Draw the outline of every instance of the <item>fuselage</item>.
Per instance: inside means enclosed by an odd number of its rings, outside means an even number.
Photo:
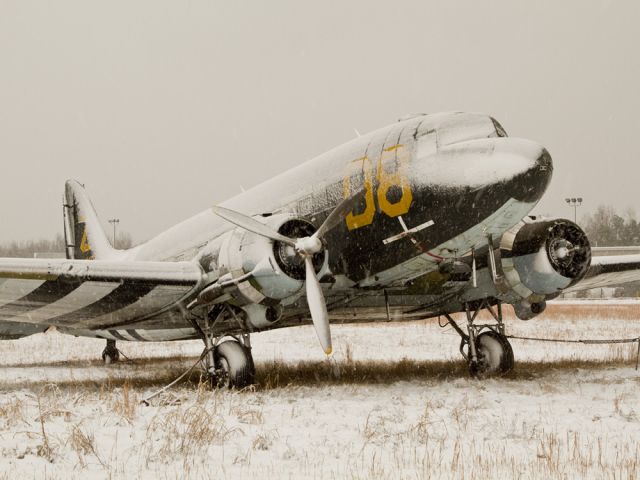
[[[544,193],[552,174],[551,158],[542,146],[529,140],[508,137],[496,121],[483,114],[453,113],[416,116],[359,137],[232,198],[220,205],[254,216],[287,213],[306,220],[317,226],[340,201],[359,190],[365,189],[364,201],[326,239],[331,251],[329,261],[333,275],[343,275],[362,286],[375,287],[376,283],[402,282],[422,274],[443,259],[464,255],[472,249],[485,245],[488,234],[497,238],[528,214]],[[128,253],[130,259],[168,261],[198,259],[204,256],[216,240],[235,227],[217,216],[209,209],[177,225]],[[404,230],[413,230],[412,234],[402,235]]]
[[[341,307],[362,308],[386,306],[411,307],[445,296],[464,285],[446,286],[452,278],[445,268],[467,254],[498,243],[501,237],[527,215],[543,195],[552,175],[551,157],[542,146],[529,140],[507,137],[501,126],[488,115],[455,113],[415,116],[357,138],[277,176],[222,203],[222,207],[247,215],[276,229],[300,221],[314,232],[340,203],[355,196],[358,203],[347,202],[351,211],[323,237],[323,259],[316,269],[331,315],[339,314]],[[109,281],[81,284],[14,279],[4,282],[4,321],[17,322],[8,327],[7,334],[22,336],[54,324],[66,333],[111,339],[178,340],[199,335],[185,316],[185,308],[206,287],[224,277],[232,278],[234,292],[225,291],[223,300],[245,309],[253,331],[307,323],[310,319],[302,279],[291,276],[277,262],[277,243],[235,226],[208,209],[129,251],[115,251],[81,221],[76,241],[79,253],[93,258],[94,252],[110,251],[108,260],[182,262],[199,275],[197,285],[187,291],[174,286],[142,285]],[[278,321],[253,322],[251,309],[273,307],[283,308]],[[243,332],[238,322],[215,324],[219,334]],[[81,193],[82,186],[71,181],[66,188]],[[492,291],[471,290],[480,295],[493,295]],[[346,321],[365,321],[352,316]]]

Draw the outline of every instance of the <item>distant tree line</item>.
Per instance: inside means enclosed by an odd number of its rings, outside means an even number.
[[[27,258],[32,257],[36,254],[60,254],[64,255],[65,249],[65,244],[63,236],[59,234],[55,236],[55,238],[50,240],[46,239],[18,241],[13,241],[6,244],[0,245],[0,257],[17,257]]]
[[[581,218],[580,224],[584,229],[588,236],[592,246],[631,246],[640,245],[640,223],[636,220],[634,211],[630,209],[623,215],[618,214],[611,206],[600,205],[593,214],[588,214]]]
[[[65,253],[65,243],[63,235],[58,234],[52,239],[42,239],[36,240],[14,241],[0,245],[0,258],[6,257],[21,258],[31,258],[35,255],[48,256],[54,256],[58,255],[64,257]],[[122,249],[132,248],[133,244],[132,237],[128,232],[123,232],[117,234],[117,248]]]

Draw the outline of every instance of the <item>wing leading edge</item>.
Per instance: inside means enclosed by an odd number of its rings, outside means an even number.
[[[0,321],[33,324],[95,329],[131,323],[153,316],[173,306],[199,289],[204,281],[204,274],[198,264],[190,262],[153,262],[47,259],[20,259],[6,258],[0,260]]]
[[[592,257],[591,264],[584,278],[577,284],[565,290],[567,292],[571,292],[615,285],[633,282],[640,281],[640,255],[620,255],[618,256],[606,256]]]

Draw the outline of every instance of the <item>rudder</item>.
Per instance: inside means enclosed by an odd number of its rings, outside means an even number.
[[[65,184],[65,190],[63,198],[64,228],[67,258],[74,259],[106,259],[113,258],[116,253],[106,236],[97,216],[96,212],[89,198],[83,185],[74,180],[67,180]]]

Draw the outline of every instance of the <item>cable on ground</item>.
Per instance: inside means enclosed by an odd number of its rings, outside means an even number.
[[[614,344],[637,343],[638,346],[635,369],[638,370],[640,362],[640,337],[624,339],[557,339],[537,337],[529,337],[510,335],[506,335],[507,338],[512,339],[535,341],[554,343],[576,343],[593,345],[600,344]]]
[[[199,364],[204,360],[205,356],[209,353],[209,349],[205,348],[201,355],[195,363],[191,366],[182,374],[170,383],[166,385],[159,390],[152,394],[142,399],[140,403],[146,405],[144,406],[149,406],[149,400],[157,396],[165,391],[170,388],[177,383],[187,375]]]

